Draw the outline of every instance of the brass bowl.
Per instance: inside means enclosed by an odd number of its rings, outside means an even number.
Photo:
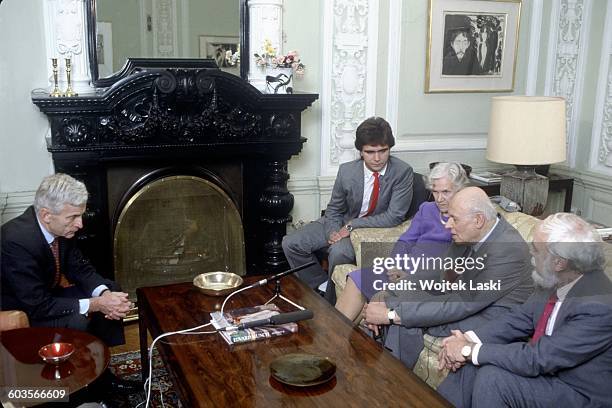
[[[39,349],[38,354],[42,358],[44,362],[52,364],[58,364],[63,362],[67,360],[73,353],[75,349],[73,344],[69,343],[59,342],[55,342],[44,346]]]
[[[223,296],[230,293],[243,284],[243,278],[236,274],[227,272],[216,271],[214,272],[210,272],[197,275],[193,280],[193,284],[205,294],[212,296]]]

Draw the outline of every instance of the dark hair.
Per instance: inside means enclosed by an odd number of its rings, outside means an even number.
[[[390,148],[394,146],[395,142],[391,127],[387,121],[380,117],[373,116],[363,121],[357,128],[356,133],[355,146],[360,152],[364,145],[386,145]]]

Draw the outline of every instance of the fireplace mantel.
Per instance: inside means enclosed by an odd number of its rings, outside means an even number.
[[[220,187],[225,188],[239,209],[243,220],[248,273],[271,273],[283,270],[288,266],[282,252],[281,244],[293,204],[293,198],[287,189],[287,160],[300,152],[306,139],[301,136],[301,113],[318,98],[317,94],[272,95],[262,93],[241,78],[221,71],[209,60],[160,60],[136,59],[128,62],[109,87],[96,89],[94,93],[71,98],[52,98],[47,95],[33,92],[32,101],[50,119],[51,139],[47,149],[51,152],[56,172],[68,173],[85,182],[91,194],[86,215],[86,225],[80,238],[83,250],[103,274],[113,277],[112,237],[117,211],[136,185],[160,176],[174,173],[197,174],[215,174],[214,169],[231,162],[241,170],[241,174],[231,176],[216,174]],[[111,194],[109,174],[117,169],[131,166],[141,170],[132,186]]]

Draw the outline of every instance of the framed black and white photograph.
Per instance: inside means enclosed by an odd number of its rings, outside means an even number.
[[[232,72],[236,71],[239,72],[239,59],[237,60],[237,54],[239,47],[239,37],[235,36],[199,36],[200,58],[210,58],[214,59],[219,67],[224,70]]]
[[[425,88],[425,93],[448,92],[509,92],[514,90],[515,70],[520,16],[521,0],[429,0],[429,28]]]

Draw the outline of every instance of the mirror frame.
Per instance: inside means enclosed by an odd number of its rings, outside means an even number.
[[[85,18],[86,24],[86,38],[91,77],[91,82],[94,87],[106,87],[112,85],[117,79],[127,66],[129,59],[125,61],[124,67],[118,71],[105,78],[99,78],[96,48],[96,40],[97,36],[96,23],[96,0],[86,0]],[[249,23],[248,0],[239,0],[240,30],[239,36],[240,46],[240,77],[245,80],[248,80],[249,64]],[[165,59],[143,58],[147,60],[167,61],[174,61],[203,60],[201,59]]]

